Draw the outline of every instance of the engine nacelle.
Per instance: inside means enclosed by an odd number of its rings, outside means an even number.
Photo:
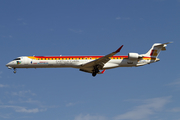
[[[129,59],[137,59],[141,56],[137,53],[129,53],[128,56]]]

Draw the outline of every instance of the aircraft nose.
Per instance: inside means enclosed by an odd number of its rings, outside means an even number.
[[[6,67],[11,68],[12,68],[11,65],[13,64],[12,61],[8,63],[7,62]]]
[[[10,64],[10,62],[6,64],[7,68]]]

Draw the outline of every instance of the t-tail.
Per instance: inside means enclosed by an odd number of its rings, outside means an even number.
[[[162,49],[162,51],[166,50],[166,48],[167,44],[173,43],[171,42],[167,42],[169,43],[162,43],[164,44],[160,43],[157,43],[153,44],[152,48],[145,54],[142,55],[144,56],[153,58],[157,58],[161,51]]]

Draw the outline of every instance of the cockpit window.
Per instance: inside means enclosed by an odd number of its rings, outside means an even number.
[[[21,58],[15,58],[17,59],[13,59],[16,60],[21,60]]]

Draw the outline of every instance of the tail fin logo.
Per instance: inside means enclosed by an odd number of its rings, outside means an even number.
[[[157,56],[158,55],[157,50],[152,50],[150,56]]]

